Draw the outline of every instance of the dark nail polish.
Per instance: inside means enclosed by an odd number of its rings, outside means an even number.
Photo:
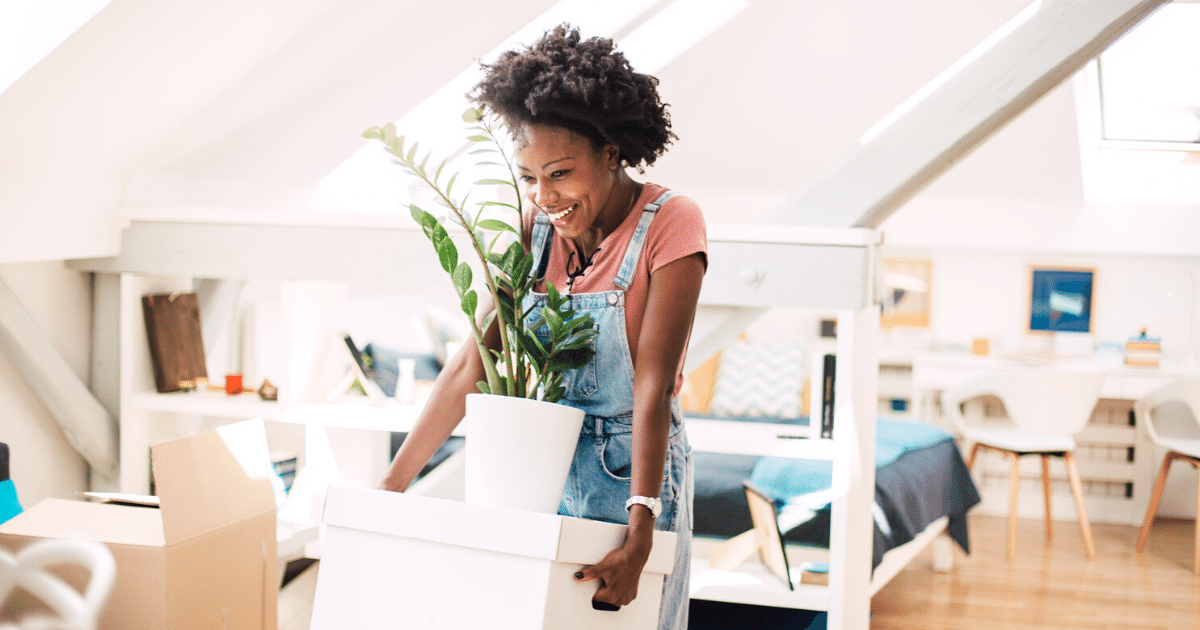
[[[620,607],[611,603],[594,601],[592,603],[593,609],[597,610],[602,611],[614,612],[619,611]]]
[[[579,571],[574,574],[575,579],[583,579],[585,576],[583,572]]]

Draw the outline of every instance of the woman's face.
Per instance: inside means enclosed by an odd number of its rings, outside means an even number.
[[[609,232],[615,226],[608,223],[615,217],[617,225],[623,217],[625,199],[614,199],[614,185],[617,181],[618,151],[614,145],[606,145],[597,150],[591,141],[576,132],[559,127],[544,125],[530,125],[525,127],[516,140],[515,163],[527,199],[549,217],[555,230],[563,237],[574,240],[593,229],[607,224]]]

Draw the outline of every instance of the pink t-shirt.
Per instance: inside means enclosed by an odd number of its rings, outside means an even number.
[[[632,361],[636,367],[638,343],[648,296],[649,281],[652,273],[669,263],[696,253],[702,253],[707,266],[707,242],[705,222],[698,204],[689,197],[677,194],[660,207],[646,234],[645,243],[632,281],[626,292],[625,309],[627,333]],[[631,212],[617,229],[606,237],[583,275],[575,280],[570,292],[579,294],[614,290],[613,282],[629,246],[645,205],[655,200],[667,189],[659,185],[647,182]],[[545,279],[562,292],[568,283],[567,258],[574,248],[555,233]],[[677,396],[683,384],[682,356],[674,390]],[[535,212],[525,212],[525,229],[531,231]],[[579,264],[577,256],[572,262],[573,269]]]

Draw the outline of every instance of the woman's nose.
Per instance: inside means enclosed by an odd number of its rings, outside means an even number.
[[[529,185],[527,192],[530,199],[539,207],[545,207],[553,202],[558,197],[552,186],[544,185],[534,183]]]

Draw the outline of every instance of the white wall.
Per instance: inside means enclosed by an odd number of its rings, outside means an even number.
[[[87,465],[66,440],[57,424],[4,355],[0,355],[0,440],[10,445],[11,475],[22,504],[28,507],[47,497],[70,498],[87,487]],[[91,344],[91,284],[89,275],[66,270],[60,262],[0,264],[0,277],[11,289],[74,371],[85,383],[89,380]]]

